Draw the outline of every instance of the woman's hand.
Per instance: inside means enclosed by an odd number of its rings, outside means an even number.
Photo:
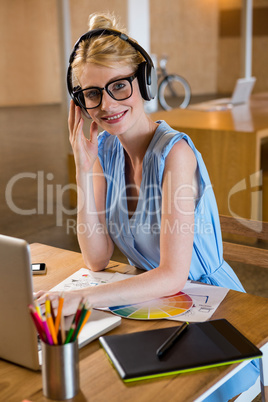
[[[70,107],[68,123],[69,127],[69,139],[73,150],[76,166],[77,171],[81,171],[88,172],[92,170],[95,161],[96,161],[98,153],[98,142],[97,138],[98,132],[98,126],[93,120],[90,127],[90,139],[86,138],[83,132],[83,127],[84,121],[82,117],[82,112],[80,107],[76,106],[73,100],[71,100]]]
[[[63,309],[62,311],[64,316],[75,314],[79,304],[80,303],[82,298],[81,291],[79,290],[77,291],[69,291],[64,293],[64,300]],[[39,291],[35,296],[37,297],[36,300],[38,304],[39,304],[41,308],[43,313],[45,312],[45,302],[48,297],[51,302],[52,306],[52,307],[56,312],[58,308],[58,302],[59,298],[62,294],[62,291],[51,291],[47,292]]]

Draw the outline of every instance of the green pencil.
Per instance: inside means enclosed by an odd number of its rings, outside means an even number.
[[[73,338],[74,340],[75,341],[80,330],[81,326],[83,323],[85,317],[87,313],[88,309],[84,306],[80,314],[79,320],[76,326]]]
[[[68,332],[66,339],[64,343],[66,344],[70,342],[72,338],[73,333],[75,329],[75,324],[72,324]]]

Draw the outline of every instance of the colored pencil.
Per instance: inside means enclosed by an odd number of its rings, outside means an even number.
[[[33,306],[31,304],[29,307],[30,313],[34,322],[37,331],[39,335],[41,340],[44,342],[46,342],[46,335],[44,329],[43,324],[38,314],[35,310]]]
[[[74,314],[70,329],[73,327],[75,331],[75,327],[76,328],[78,321],[79,323],[79,318],[77,317],[81,316],[82,312],[84,308],[84,303],[81,301],[83,300],[82,298],[80,303],[79,303],[76,313]],[[68,333],[67,336],[68,338]]]
[[[40,318],[42,319],[42,312],[40,304],[36,301],[34,301],[35,308]]]
[[[51,300],[50,301],[48,294],[46,297],[45,305],[46,315],[51,314],[53,322],[54,324],[55,322],[55,315]]]
[[[70,328],[67,335],[66,339],[64,343],[66,344],[70,342],[71,342],[72,338],[75,328],[75,324],[73,323]]]
[[[66,337],[65,326],[65,321],[63,313],[63,309],[64,299],[63,294],[60,294],[58,302],[58,307],[56,319],[54,320],[52,314],[53,310],[51,301],[47,295],[45,302],[45,316],[43,316],[40,306],[36,301],[34,305],[29,305],[29,311],[31,315],[37,331],[42,341],[51,345],[65,344],[75,341],[81,332],[91,313],[91,307],[89,307],[89,303],[84,303],[82,298],[74,315],[71,326]]]
[[[84,299],[82,298],[78,306],[78,308],[75,315],[74,321],[76,325],[78,324],[80,316],[81,316],[82,311],[84,307],[84,303],[83,301]]]
[[[56,336],[58,335],[60,322],[61,320],[62,312],[64,301],[63,293],[62,293],[59,298],[59,302],[58,307],[57,314],[55,322],[55,328]]]
[[[53,340],[53,343],[57,345],[58,343],[57,337],[54,324],[52,317],[51,313],[50,315],[49,313],[46,318],[47,324],[51,335]]]
[[[46,335],[47,341],[48,344],[53,345],[53,339],[50,333],[47,322],[45,318],[43,318],[43,324]]]
[[[51,314],[51,303],[49,297],[48,299],[48,295],[46,296],[45,305],[45,313],[46,315]]]
[[[77,338],[78,334],[78,333],[83,322],[85,316],[87,312],[87,310],[85,306],[84,305],[82,310],[78,321],[75,325],[75,329],[73,337],[73,341],[74,340]]]
[[[74,339],[75,341],[77,337],[78,337],[87,321],[91,314],[91,310],[87,310],[87,311],[81,324],[77,334],[75,338]]]
[[[54,325],[55,323],[56,318],[54,310],[51,299],[50,302],[51,314]]]
[[[64,344],[66,339],[65,328],[65,322],[64,317],[62,312],[60,323],[61,335],[61,343]]]

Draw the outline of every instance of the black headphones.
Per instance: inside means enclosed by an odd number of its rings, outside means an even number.
[[[137,43],[133,41],[125,34],[115,30],[109,29],[96,29],[88,32],[82,35],[75,44],[72,52],[69,59],[69,65],[67,73],[67,85],[69,93],[71,97],[74,101],[76,105],[80,106],[75,96],[75,92],[81,89],[79,86],[73,87],[72,78],[72,69],[71,65],[76,55],[77,50],[79,45],[82,41],[91,39],[92,37],[104,35],[112,35],[117,36],[121,39],[127,42],[137,50],[144,58],[146,60],[139,65],[137,73],[137,77],[141,94],[144,100],[149,101],[156,96],[157,88],[157,75],[152,60],[146,51]]]

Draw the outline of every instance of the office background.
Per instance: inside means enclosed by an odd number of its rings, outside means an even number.
[[[70,210],[68,191],[63,191],[69,182],[67,157],[69,152],[68,137],[62,118],[62,98],[61,85],[63,79],[60,64],[60,46],[58,14],[56,0],[0,0],[0,78],[1,82],[0,101],[0,136],[1,140],[0,155],[0,232],[7,235],[25,238],[29,243],[38,242],[72,250],[79,251],[75,230],[75,211]],[[194,100],[230,94],[237,78],[241,77],[241,42],[240,38],[241,0],[150,0],[150,52],[160,57],[164,53],[169,55],[168,70],[182,75],[190,82]],[[252,74],[258,78],[253,92],[268,92],[268,54],[266,50],[268,45],[268,0],[253,0],[253,47]],[[87,29],[88,14],[97,11],[112,11],[120,17],[122,24],[127,27],[128,19],[128,2],[124,0],[70,0],[71,44]],[[232,264],[248,291],[263,296],[268,296],[267,284],[268,274],[264,269],[257,270],[253,267],[246,267]],[[7,201],[6,189],[14,177],[18,178],[11,190],[13,207]],[[120,253],[115,253],[114,258],[124,260]],[[17,211],[31,211],[32,213],[21,213]],[[25,177],[19,178],[22,173]]]
[[[236,79],[241,76],[240,56],[241,52],[240,29],[242,0],[149,0],[150,16],[150,51],[159,57],[164,53],[169,54],[168,71],[181,74],[189,81],[194,95],[225,93],[232,92]],[[0,106],[60,103],[61,99],[58,20],[57,11],[57,0],[0,0],[0,45],[1,53],[0,74],[1,79]],[[265,50],[268,45],[268,0],[253,0],[253,49],[252,72],[257,78],[255,92],[268,90],[268,54]],[[78,37],[87,30],[87,20],[90,13],[96,11],[112,11],[120,17],[122,23],[127,27],[128,0],[70,0],[71,38],[73,44]]]

